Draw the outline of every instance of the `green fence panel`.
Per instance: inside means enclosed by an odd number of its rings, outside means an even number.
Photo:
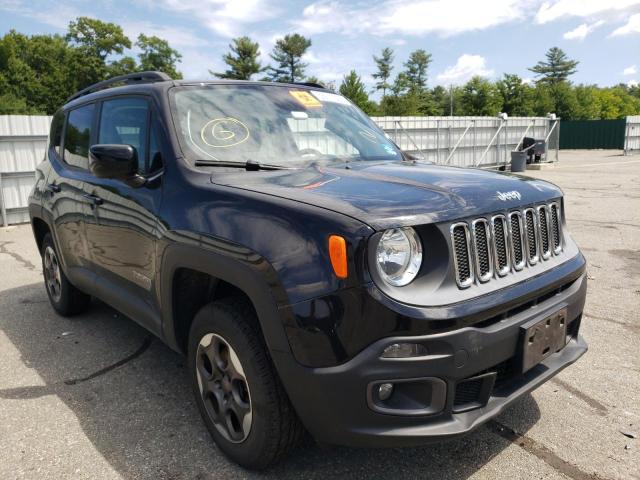
[[[624,149],[624,144],[626,119],[618,120],[575,120],[561,121],[560,126],[560,149]]]

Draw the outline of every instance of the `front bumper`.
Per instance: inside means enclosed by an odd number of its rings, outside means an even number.
[[[489,325],[466,327],[443,333],[420,336],[393,336],[376,341],[345,363],[336,366],[320,368],[304,367],[284,353],[272,352],[286,388],[299,416],[312,435],[318,440],[326,443],[353,446],[409,446],[453,438],[469,432],[496,415],[522,395],[534,389],[577,360],[587,349],[587,344],[578,332],[586,293],[586,276],[583,272],[562,291],[538,303]],[[443,397],[434,401],[435,411],[429,414],[416,413],[403,415],[375,412],[367,392],[371,390],[370,385],[386,380],[437,379],[447,388],[434,388],[432,393]],[[569,339],[565,347],[524,374],[518,372],[520,336],[520,326],[534,319],[543,319],[564,307],[567,312],[567,334]],[[404,341],[419,342],[427,346],[429,354],[418,359],[381,359],[380,355],[386,346]],[[479,375],[492,378],[476,403],[467,398],[462,405],[456,391],[462,381]]]

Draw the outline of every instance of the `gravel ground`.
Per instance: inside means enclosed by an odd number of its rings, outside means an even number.
[[[578,479],[640,479],[640,439],[627,438],[622,431],[640,436],[640,200],[640,157],[624,157],[617,151],[562,151],[558,167],[527,173],[553,182],[564,188],[569,228],[588,260],[589,290],[582,331],[591,348],[581,360],[470,436],[449,443],[421,448],[381,450],[322,448],[310,442],[298,449],[287,461],[260,475],[243,470],[226,460],[211,441],[191,400],[183,359],[131,321],[97,301],[88,313],[72,319],[59,318],[50,307],[43,287],[40,260],[28,225],[0,230],[0,478],[107,478],[174,479],[245,478],[483,478],[498,479],[567,478]]]

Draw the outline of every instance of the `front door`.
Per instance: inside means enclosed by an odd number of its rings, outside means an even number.
[[[151,111],[148,98],[131,96],[113,98],[102,102],[96,144],[126,144],[135,147],[138,157],[138,173],[149,179],[143,186],[135,187],[118,180],[103,179],[92,176],[85,182],[85,192],[95,201],[94,212],[97,221],[87,225],[87,236],[91,259],[97,274],[96,284],[101,297],[152,331],[158,332],[160,327],[153,292],[156,268],[156,214],[160,208],[161,190],[161,164],[156,135],[151,133]]]

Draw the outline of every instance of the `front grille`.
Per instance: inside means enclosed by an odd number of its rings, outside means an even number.
[[[510,263],[508,245],[508,230],[505,217],[502,215],[497,215],[492,218],[492,224],[494,244],[494,253],[496,273],[501,276],[507,275],[510,267]]]
[[[474,240],[476,265],[477,276],[479,280],[484,282],[489,280],[492,276],[493,271],[491,255],[489,247],[491,240],[488,222],[484,219],[478,219],[473,221],[473,238]]]
[[[528,262],[531,265],[537,264],[538,258],[538,238],[536,216],[534,209],[528,209],[524,211],[524,217],[525,237],[527,245],[526,249]]]
[[[549,238],[549,234],[550,228],[549,229],[548,208],[545,204],[537,208],[539,223],[540,240],[541,250],[541,254],[543,259],[547,259],[551,255],[550,244],[552,240]]]
[[[527,264],[533,266],[541,260],[546,260],[562,252],[561,222],[558,202],[509,212],[505,215],[499,214],[488,218],[478,218],[465,222],[457,222],[450,227],[456,281],[459,287],[466,288],[477,282],[487,282],[496,275],[503,276],[512,271],[522,270]]]
[[[553,250],[555,254],[559,253],[561,246],[560,224],[559,219],[559,209],[557,203],[552,203],[550,206],[550,214],[551,220],[550,224],[551,226],[552,240]]]
[[[522,220],[521,212],[512,212],[509,214],[511,233],[510,231],[511,241],[511,250],[513,258],[513,268],[517,271],[521,270],[525,265],[524,250],[524,242]]]
[[[459,286],[463,288],[469,286],[473,283],[473,273],[471,260],[470,237],[468,228],[466,224],[462,223],[452,225],[451,230],[451,234],[454,250],[454,265],[456,272],[456,281]]]

